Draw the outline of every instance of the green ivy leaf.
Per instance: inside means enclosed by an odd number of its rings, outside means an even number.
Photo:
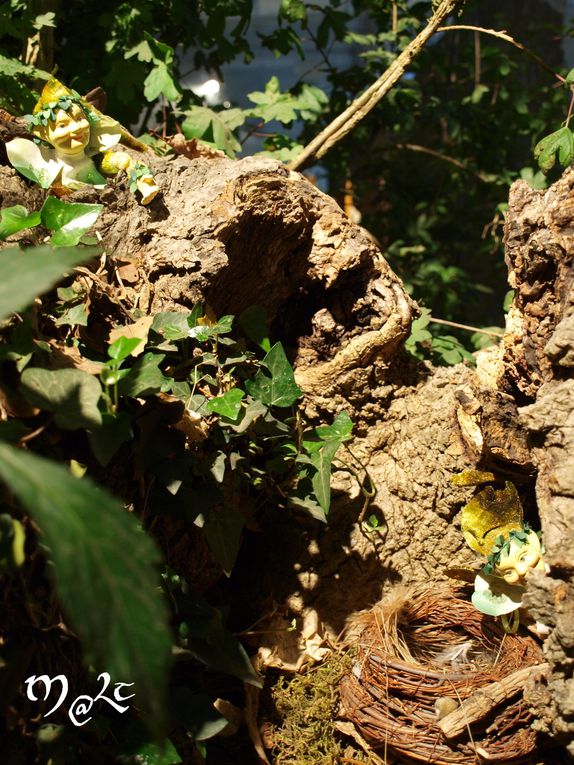
[[[260,369],[252,380],[247,380],[245,386],[250,395],[259,400],[264,404],[282,407],[288,407],[293,405],[301,395],[301,389],[296,385],[293,370],[286,356],[281,343],[276,343],[265,356],[261,363],[270,371],[271,378]]]
[[[70,251],[57,250],[47,246],[23,251],[11,248],[0,251],[0,272],[2,276],[0,280],[0,320],[15,312],[22,310],[38,295],[48,290],[68,271],[80,263],[90,259],[100,252],[97,248],[92,248]]]
[[[177,688],[170,689],[170,697],[169,702],[171,713],[171,718],[174,723],[182,726],[194,741],[201,741],[209,739],[221,732],[228,724],[227,720],[217,711],[211,699],[205,694],[192,693],[188,688]]]
[[[122,361],[128,357],[142,342],[142,338],[129,337],[121,336],[108,346],[107,353],[109,358],[117,362]]]
[[[204,534],[211,549],[227,576],[230,576],[239,549],[244,521],[241,515],[234,509],[224,504],[215,509],[211,508],[206,514],[203,529]]]
[[[88,428],[101,425],[102,420],[98,405],[101,394],[101,387],[98,379],[80,370],[72,368],[68,369],[50,370],[38,368],[26,368],[22,374],[21,381],[21,390],[28,401],[44,410],[54,412],[55,423],[64,429],[74,430],[80,428]]]
[[[138,707],[146,714],[150,725],[158,732],[163,729],[165,721],[165,695],[171,640],[167,624],[167,610],[160,594],[156,572],[160,557],[153,543],[143,532],[133,515],[125,511],[117,501],[85,478],[77,479],[65,468],[40,457],[0,443],[0,477],[27,509],[39,525],[52,563],[58,592],[63,607],[82,642],[85,662],[110,673],[114,681],[134,683]]]
[[[88,308],[86,303],[79,303],[64,310],[62,314],[56,319],[55,324],[58,326],[66,325],[75,326],[87,326],[88,322],[89,314]]]
[[[207,410],[215,413],[234,421],[237,419],[241,410],[241,402],[245,394],[240,388],[233,388],[222,395],[209,400],[206,405]]]
[[[0,239],[5,239],[13,234],[40,224],[40,212],[28,213],[27,209],[21,205],[16,205],[11,207],[5,208],[0,212]]]
[[[536,146],[534,150],[534,156],[537,160],[542,171],[546,173],[554,167],[557,157],[562,167],[569,167],[574,161],[574,136],[569,128],[563,127],[557,131],[543,138]]]
[[[350,440],[353,427],[353,423],[347,412],[340,412],[331,425],[325,426],[319,426],[314,429],[314,434],[320,439],[324,441],[336,440],[339,444],[345,441]]]
[[[347,412],[341,412],[330,426],[320,426],[305,434],[303,441],[303,447],[308,456],[302,455],[298,461],[304,464],[307,460],[313,466],[314,470],[311,480],[313,491],[324,513],[328,513],[330,506],[331,491],[330,487],[332,462],[341,444],[351,438],[353,423]]]
[[[104,206],[96,204],[69,203],[52,196],[48,196],[40,212],[41,216],[41,223],[52,232],[51,243],[56,246],[76,246],[82,237],[95,223]]]
[[[330,507],[331,490],[330,486],[332,461],[340,445],[339,441],[327,441],[319,450],[310,455],[311,464],[314,466],[316,471],[312,477],[312,482],[313,490],[322,509],[327,514]]]
[[[224,625],[221,612],[207,603],[200,596],[196,596],[187,606],[188,611],[186,625],[189,631],[188,643],[191,652],[197,659],[212,669],[236,677],[245,682],[260,688],[262,687],[261,679],[255,671],[243,647],[239,641]]]
[[[188,337],[190,328],[189,319],[191,315],[187,312],[162,312],[155,315],[151,327],[152,330],[169,340],[176,341]]]
[[[102,466],[106,466],[122,444],[133,438],[133,433],[130,415],[126,412],[121,412],[115,415],[108,414],[106,413],[102,414],[102,423],[99,428],[93,429],[88,432],[88,438],[93,452],[97,460]]]
[[[120,395],[134,397],[149,396],[169,390],[172,384],[172,380],[164,375],[159,367],[165,358],[165,354],[157,354],[149,351],[137,359],[133,366],[119,384],[118,391]]]
[[[238,319],[242,329],[250,340],[258,345],[266,352],[270,351],[271,345],[269,335],[267,313],[264,308],[258,305],[254,305],[242,312]]]

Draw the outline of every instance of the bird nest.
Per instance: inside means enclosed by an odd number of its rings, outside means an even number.
[[[397,755],[398,761],[445,765],[493,762],[514,764],[528,762],[536,748],[536,735],[530,726],[533,718],[521,695],[530,668],[543,660],[541,649],[534,639],[526,635],[505,633],[494,619],[477,611],[460,588],[435,587],[431,589],[405,591],[356,619],[360,630],[356,660],[352,672],[344,677],[340,686],[342,716],[350,721],[372,750],[385,758]]]

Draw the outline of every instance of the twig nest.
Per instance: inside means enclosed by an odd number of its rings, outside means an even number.
[[[475,762],[522,763],[536,750],[536,735],[531,726],[533,718],[522,697],[525,669],[543,662],[542,650],[534,639],[526,635],[505,633],[495,620],[480,613],[472,605],[463,589],[438,585],[433,588],[402,590],[393,597],[358,617],[361,628],[356,659],[352,671],[341,680],[341,715],[352,723],[374,752],[385,758],[389,755],[398,755],[401,762],[422,762],[434,765],[468,764]],[[450,716],[462,716],[464,720],[460,734],[446,736]]]

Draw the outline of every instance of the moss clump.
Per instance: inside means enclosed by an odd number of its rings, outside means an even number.
[[[352,659],[348,654],[340,655],[333,653],[321,664],[310,667],[301,673],[293,676],[282,676],[272,690],[272,697],[278,722],[270,728],[270,737],[273,743],[273,761],[275,765],[334,765],[341,762],[369,763],[366,755],[352,747],[335,728],[339,702],[339,683],[343,675],[351,670]]]

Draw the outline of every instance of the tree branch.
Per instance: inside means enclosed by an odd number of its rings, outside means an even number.
[[[422,51],[429,39],[437,30],[443,21],[463,4],[464,0],[442,0],[426,26],[409,44],[385,71],[367,90],[351,103],[345,111],[337,117],[317,136],[304,148],[300,155],[287,166],[292,170],[297,170],[324,156],[332,147],[352,130],[396,84],[400,80],[411,63]]]
[[[450,25],[445,27],[441,27],[436,30],[438,32],[443,32],[461,30],[467,30],[489,35],[505,41],[509,43],[520,50],[540,66],[552,75],[563,84],[566,82],[565,78],[554,71],[545,61],[532,51],[522,44],[507,34],[505,30],[500,31],[469,25]]]

